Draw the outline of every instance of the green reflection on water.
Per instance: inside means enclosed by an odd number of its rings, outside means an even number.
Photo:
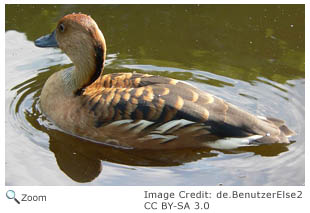
[[[130,59],[136,64],[147,61],[151,65],[188,69],[196,69],[250,82],[259,77],[263,77],[282,84],[291,79],[304,78],[305,74],[304,64],[305,60],[305,10],[304,5],[6,5],[6,30],[16,30],[25,33],[30,41],[42,35],[52,31],[60,17],[66,14],[74,12],[82,12],[90,15],[95,19],[102,30],[107,41],[108,54],[117,53],[119,59]],[[176,72],[168,75],[171,77],[180,78]],[[185,78],[182,74],[181,78]]]

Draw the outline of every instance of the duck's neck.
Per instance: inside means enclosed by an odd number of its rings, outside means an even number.
[[[64,85],[65,94],[71,96],[76,96],[81,95],[85,87],[91,84],[103,73],[105,58],[106,51],[104,43],[97,44],[93,44],[83,45],[83,51],[76,52],[73,54],[68,54],[75,66],[75,69],[70,69],[62,71],[62,77]]]

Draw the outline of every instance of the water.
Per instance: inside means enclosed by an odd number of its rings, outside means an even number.
[[[304,21],[304,6],[300,5],[186,5],[146,5],[101,5],[97,6],[85,5],[6,5],[5,60],[6,126],[6,185],[207,185],[303,185],[305,181],[305,116]],[[39,105],[39,96],[45,81],[52,73],[71,66],[70,60],[58,49],[46,49],[36,48],[33,43],[34,39],[44,34],[51,32],[59,18],[68,13],[81,11],[92,15],[104,33],[107,42],[108,52],[105,73],[136,71],[144,73],[166,76],[183,80],[224,99],[252,113],[275,117],[285,120],[288,126],[298,133],[290,145],[275,145],[243,148],[228,151],[204,149],[196,150],[189,149],[156,152],[118,149],[75,138],[62,132],[42,114]]]

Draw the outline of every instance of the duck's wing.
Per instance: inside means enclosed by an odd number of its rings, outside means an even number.
[[[183,82],[168,78],[159,76],[155,76],[144,74],[136,74],[126,73],[124,74],[113,74],[105,75],[93,84],[85,89],[83,96],[84,105],[104,122],[112,120],[132,119],[135,120],[145,120],[159,122],[167,122],[172,120],[181,119],[197,122],[204,122],[208,120],[210,114],[207,108],[200,106],[202,105],[215,103],[219,106],[210,108],[214,113],[221,114],[221,111],[225,110],[225,105],[216,98],[193,87]]]
[[[126,73],[124,74],[110,74],[102,77],[84,91],[83,96],[84,105],[86,105],[90,112],[94,114],[96,127],[100,127],[112,121],[122,120],[126,119],[151,121],[155,123],[166,123],[173,120],[178,120],[182,119],[197,123],[203,123],[209,131],[209,132],[222,138],[231,137],[241,138],[254,136],[263,142],[288,142],[286,137],[294,133],[277,119],[269,119],[255,116],[208,93],[202,91],[184,82],[169,78],[144,74],[138,74]]]

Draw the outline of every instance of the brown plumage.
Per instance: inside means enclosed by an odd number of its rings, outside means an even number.
[[[56,29],[51,35],[42,37],[35,41],[36,45],[40,47],[58,46],[68,55],[75,65],[75,69],[63,70],[52,75],[45,84],[41,94],[41,105],[43,112],[61,128],[69,133],[89,139],[123,147],[149,149],[160,149],[209,146],[215,148],[233,148],[262,143],[288,143],[288,137],[295,133],[286,127],[283,121],[277,119],[258,117],[242,110],[212,95],[198,89],[184,82],[165,77],[134,73],[127,73],[103,74],[103,69],[106,53],[106,47],[104,37],[93,19],[83,14],[70,14],[60,20]]]

